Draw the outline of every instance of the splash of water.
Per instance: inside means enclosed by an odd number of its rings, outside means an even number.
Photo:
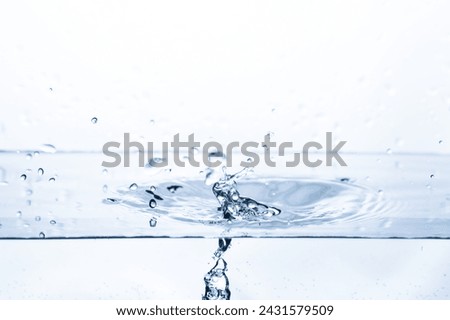
[[[280,209],[260,203],[250,198],[245,197],[241,197],[236,187],[237,183],[236,181],[244,176],[249,172],[249,168],[246,168],[233,175],[229,175],[224,172],[224,177],[213,185],[212,190],[220,204],[220,208],[223,213],[223,217],[229,220],[238,219],[251,220],[258,217],[279,215],[282,211]]]
[[[229,280],[226,274],[227,268],[227,263],[222,257],[223,253],[228,249],[231,243],[231,238],[220,238],[219,241],[219,246],[214,254],[214,258],[217,258],[217,261],[213,268],[209,271],[207,273],[204,278],[205,286],[205,292],[201,299],[205,300],[230,300],[231,294],[229,287]]]

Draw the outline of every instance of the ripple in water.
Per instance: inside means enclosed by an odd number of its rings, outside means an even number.
[[[385,213],[392,210],[392,204],[384,201],[383,194],[365,187],[358,185],[346,178],[335,180],[320,180],[303,178],[293,179],[267,178],[252,180],[245,177],[248,171],[242,171],[233,175],[226,175],[211,186],[206,185],[203,180],[193,180],[179,181],[175,183],[162,183],[157,185],[158,192],[141,187],[131,192],[127,186],[118,191],[118,199],[106,199],[105,203],[118,203],[131,209],[135,212],[157,216],[163,216],[170,225],[170,219],[189,224],[222,225],[226,228],[236,228],[243,227],[264,230],[288,228],[292,231],[305,226],[357,222],[372,219],[378,219]]]

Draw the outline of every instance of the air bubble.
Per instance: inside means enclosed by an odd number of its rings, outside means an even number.
[[[40,216],[36,216],[35,219],[35,221],[39,222],[40,220],[41,222],[41,217]]]
[[[26,155],[26,159],[28,160],[31,160],[33,156],[31,153],[29,153]]]
[[[103,169],[102,172],[103,175],[107,175],[108,174],[108,170],[107,169]]]
[[[103,185],[102,189],[105,194],[108,190],[108,185],[104,184],[106,185]]]
[[[39,234],[39,238],[44,239],[46,236],[44,232],[40,232]]]
[[[52,178],[49,178],[49,182],[55,182],[56,179],[54,177],[50,177]]]
[[[50,144],[44,144],[40,146],[40,150],[43,152],[48,153],[55,153],[56,151],[56,147],[54,145]]]
[[[98,120],[97,117],[93,117],[91,120],[92,124],[96,124]]]
[[[130,190],[134,191],[138,189],[138,185],[136,183],[132,183],[129,187]]]
[[[168,187],[167,186],[167,190],[172,193],[174,193],[180,188],[182,188],[182,186],[177,185],[173,185]]]
[[[22,212],[21,211],[17,211],[16,214],[16,216],[20,218],[21,216],[22,218]]]
[[[431,173],[430,178],[434,178],[435,176],[436,175],[432,174]]]
[[[151,186],[149,189],[150,191],[155,192],[156,191],[156,187],[155,186]]]
[[[153,199],[152,198],[149,202],[149,207],[151,208],[155,208],[157,206],[157,202]]]
[[[390,148],[389,147],[386,151],[387,154],[392,154],[392,149]]]
[[[45,173],[44,172],[43,168],[39,168],[38,171],[38,175],[41,176]]]
[[[50,224],[53,225],[57,224],[56,223],[56,221],[54,220],[50,220]]]
[[[156,227],[157,223],[157,220],[154,218],[153,218],[149,220],[149,223],[150,227]]]
[[[20,177],[21,180],[24,181],[27,179],[27,175],[26,174],[22,174]]]

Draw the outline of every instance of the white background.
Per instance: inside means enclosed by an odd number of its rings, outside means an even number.
[[[293,141],[299,144],[312,139],[323,140],[324,131],[334,131],[336,139],[349,140],[343,151],[408,152],[449,153],[450,85],[450,3],[446,1],[172,1],[41,1],[10,1],[0,4],[0,150],[36,149],[42,144],[53,144],[60,150],[99,150],[107,140],[122,141],[123,132],[129,132],[139,141],[170,140],[175,133],[194,133],[202,141],[261,140],[268,131],[274,132],[276,141]],[[91,117],[98,117],[98,124],[91,124]]]

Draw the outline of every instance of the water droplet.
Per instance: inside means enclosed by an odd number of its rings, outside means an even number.
[[[157,220],[154,218],[153,218],[149,220],[149,223],[150,227],[155,227],[157,224]]]
[[[398,147],[402,147],[404,144],[404,140],[399,138],[397,139],[396,140],[396,144]]]
[[[56,223],[56,221],[54,220],[50,220],[50,224],[55,225]]]
[[[138,189],[138,185],[136,183],[132,183],[129,187],[130,190],[134,190],[133,191]]]
[[[155,157],[155,158],[150,159],[146,165],[146,167],[154,167],[158,168],[163,167],[167,165],[167,159],[163,158],[159,158]]]
[[[22,174],[20,177],[21,180],[24,181],[27,179],[27,175],[26,174]]]
[[[167,190],[172,193],[175,193],[177,190],[178,189],[183,187],[179,185],[173,185],[168,187],[167,186]]]
[[[38,175],[41,176],[45,173],[44,172],[43,168],[39,168],[38,171]]]
[[[40,216],[36,216],[35,219],[35,221],[41,221],[41,217]]]
[[[103,201],[103,202],[107,204],[113,204],[118,203],[118,200],[113,198],[108,198]]]
[[[155,208],[157,206],[157,202],[153,199],[152,198],[149,202],[149,207],[151,208]]]
[[[46,236],[44,232],[40,232],[39,234],[39,238],[44,239]]]
[[[148,193],[151,194],[154,198],[154,199],[158,200],[162,200],[164,199],[160,196],[154,193],[153,191],[149,190],[144,190]]]
[[[44,144],[40,146],[40,150],[43,152],[48,153],[55,153],[56,151],[56,147],[54,145],[50,144]]]
[[[149,189],[150,191],[155,192],[156,191],[156,187],[155,186],[151,186]]]
[[[391,148],[388,148],[386,151],[387,154],[392,154],[392,152]]]
[[[52,178],[49,178],[49,182],[55,182],[56,179],[54,177],[50,177]]]
[[[384,228],[390,228],[392,225],[392,220],[389,220],[389,219],[385,221],[383,225]]]
[[[105,186],[104,184],[102,189],[105,194],[108,190],[108,187],[105,183]]]
[[[91,120],[92,123],[95,124],[96,124],[98,120],[97,117],[93,117]]]

